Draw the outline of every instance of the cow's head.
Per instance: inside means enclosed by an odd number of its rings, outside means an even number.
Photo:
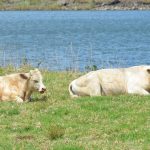
[[[33,69],[35,70],[30,70],[29,77],[30,75],[29,80],[29,84],[28,82],[29,86],[28,84],[29,88],[31,88],[31,90],[41,92],[39,93],[44,93],[46,90],[45,84],[44,86],[42,79],[43,81],[41,73],[38,69]]]

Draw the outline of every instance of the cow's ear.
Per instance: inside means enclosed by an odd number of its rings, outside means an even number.
[[[30,70],[30,76],[32,76],[34,72],[34,70]]]
[[[35,73],[40,71],[39,70],[37,68],[33,70],[30,70],[30,74],[31,76]]]
[[[39,71],[38,68],[33,69],[37,72]]]
[[[147,71],[150,75],[150,69],[147,69]]]
[[[26,74],[22,74],[21,72],[20,76],[21,78],[27,80],[29,78]]]

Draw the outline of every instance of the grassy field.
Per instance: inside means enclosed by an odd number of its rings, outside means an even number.
[[[32,102],[26,102],[22,104],[18,104],[14,102],[1,102],[0,107],[0,150],[66,150],[113,150],[146,150],[150,149],[150,96],[116,96],[96,97],[90,98],[88,97],[75,99],[71,99],[68,92],[68,85],[71,80],[81,75],[80,73],[64,72],[51,72],[43,71],[44,82],[47,87],[47,91],[44,95],[34,94]],[[0,75],[12,72],[15,70],[8,68],[10,69],[0,69]]]
[[[106,5],[110,3],[115,0],[0,0],[0,10],[81,10],[102,9],[106,6],[103,6],[103,4],[107,4]],[[111,6],[107,6],[108,8],[105,9],[122,9],[125,7],[128,7],[125,9],[134,9],[135,3],[139,3],[138,4],[136,7],[136,9],[140,8],[141,6],[146,9],[149,9],[150,1],[150,0],[120,0],[120,6],[116,8],[116,5]]]

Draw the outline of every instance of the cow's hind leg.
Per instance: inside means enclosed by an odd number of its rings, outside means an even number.
[[[98,79],[97,74],[89,74],[91,75],[83,76],[83,77],[73,81],[69,86],[69,90],[70,94],[72,97],[87,96],[101,96],[101,89],[99,81],[99,77]]]
[[[89,84],[90,93],[91,98],[93,96],[101,96],[102,94],[102,92],[100,84],[96,81],[97,82],[92,83],[94,82],[90,83],[93,85],[91,87]]]

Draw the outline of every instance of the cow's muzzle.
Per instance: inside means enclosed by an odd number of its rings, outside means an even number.
[[[46,88],[43,88],[39,91],[42,95],[46,90]]]

